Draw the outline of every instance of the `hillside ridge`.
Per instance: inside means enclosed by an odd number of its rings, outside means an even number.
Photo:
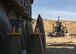
[[[67,27],[67,29],[70,34],[73,33],[71,34],[76,34],[76,21],[63,20],[59,21],[62,22],[62,25]],[[58,20],[55,20],[43,19],[44,27],[46,33],[53,31],[52,30],[52,24],[56,24],[54,23]],[[36,19],[34,19],[34,22],[33,27],[35,27],[36,23]]]

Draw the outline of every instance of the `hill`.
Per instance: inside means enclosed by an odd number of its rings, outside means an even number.
[[[76,22],[75,21],[71,21],[61,20],[63,26],[66,26],[69,33],[72,34],[70,33],[75,34],[76,34]],[[52,24],[55,24],[56,20],[52,20],[44,19],[43,20],[45,31],[45,33],[51,32],[52,30]],[[33,27],[35,27],[36,23],[36,19],[34,19],[34,22]]]

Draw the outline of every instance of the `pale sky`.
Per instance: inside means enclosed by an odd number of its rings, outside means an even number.
[[[76,21],[76,0],[34,0],[34,2],[32,6],[32,11],[33,9],[32,13],[32,17],[35,18],[37,18],[38,14],[41,14],[42,18],[44,18],[52,20],[57,20],[57,16],[60,16],[61,18],[61,20],[72,20]]]

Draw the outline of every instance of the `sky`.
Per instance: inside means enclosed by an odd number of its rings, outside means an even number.
[[[32,16],[33,18],[37,18],[38,16],[38,14],[40,14],[42,18],[53,20],[57,20],[57,18],[59,15],[61,20],[65,20],[76,21],[76,0],[34,0],[34,3],[32,5]]]

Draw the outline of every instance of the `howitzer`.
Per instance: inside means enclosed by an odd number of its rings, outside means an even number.
[[[66,27],[65,28],[62,24],[62,22],[60,22],[60,16],[58,16],[58,19],[54,25],[53,23],[52,32],[47,35],[52,36],[65,36],[65,33],[67,33],[66,30],[67,32]]]

